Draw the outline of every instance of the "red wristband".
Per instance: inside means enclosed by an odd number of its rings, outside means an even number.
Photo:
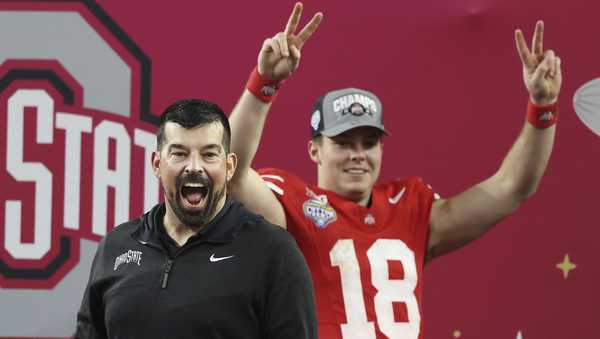
[[[275,99],[277,95],[281,82],[274,82],[267,78],[260,75],[256,66],[251,73],[249,78],[246,84],[246,88],[257,98],[263,102],[268,103]]]
[[[527,121],[534,126],[540,129],[545,129],[554,125],[557,121],[559,115],[558,102],[550,105],[537,105],[533,103],[529,99],[527,109]]]

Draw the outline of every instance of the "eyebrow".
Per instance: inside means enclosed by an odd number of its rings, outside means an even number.
[[[187,148],[180,144],[170,144],[167,149],[168,153],[169,152],[173,149],[185,149]]]
[[[173,149],[181,149],[185,150],[189,148],[181,144],[170,144],[167,149],[168,153],[169,152]],[[216,149],[221,150],[222,148],[223,147],[219,144],[213,143],[215,144],[209,144],[202,147],[202,150]]]
[[[209,150],[216,149],[220,151],[222,148],[223,147],[219,144],[210,144],[203,147],[202,146],[202,150]]]

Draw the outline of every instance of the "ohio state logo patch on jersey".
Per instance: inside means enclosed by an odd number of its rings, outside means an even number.
[[[328,203],[327,197],[324,194],[319,196],[315,196],[304,202],[303,207],[304,214],[315,223],[316,227],[321,228],[321,229],[327,227],[331,223],[337,220],[337,215],[334,209]]]

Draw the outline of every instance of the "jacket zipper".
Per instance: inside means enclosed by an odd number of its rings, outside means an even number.
[[[166,262],[163,273],[162,285],[162,289],[165,289],[167,286],[168,282],[169,274],[172,268],[173,262],[174,261],[170,259]]]
[[[161,288],[165,290],[168,284],[169,273],[171,272],[174,261],[174,260],[170,259],[163,248],[154,244],[150,242],[142,241],[139,240],[137,241],[143,245],[153,248],[159,251],[164,254],[167,259],[163,269],[162,278]]]
[[[163,272],[161,289],[166,289],[168,284],[169,275],[171,270],[174,263],[174,259],[175,259],[184,252],[202,243],[195,243],[179,252],[175,254],[174,258],[172,259],[169,258],[165,264]],[[164,254],[164,250],[160,249],[162,250]],[[150,243],[147,244],[150,245]]]
[[[164,266],[162,277],[162,281],[161,288],[166,290],[168,283],[169,275],[172,269],[172,267],[177,256],[195,246],[202,244],[202,242],[198,242],[190,246],[182,251],[177,253],[173,259],[170,259],[163,248],[152,243],[143,241],[137,240],[141,244],[158,250],[164,254],[166,258],[167,256],[167,261]]]

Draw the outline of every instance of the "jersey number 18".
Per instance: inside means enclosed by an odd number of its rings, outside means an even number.
[[[416,298],[414,292],[417,280],[417,273],[414,253],[402,240],[378,239],[366,252],[371,268],[371,278],[372,284],[377,290],[374,300],[376,319],[379,329],[389,338],[417,339],[420,331],[420,315]],[[360,268],[355,249],[353,239],[339,239],[330,252],[331,265],[339,267],[341,278],[342,290],[346,315],[347,323],[341,325],[343,339],[376,339],[374,322],[367,320],[360,273]],[[389,273],[388,260],[396,260],[401,262],[404,270],[404,279],[400,280],[389,279]],[[392,302],[403,302],[406,306],[408,317],[408,322],[395,322]]]

